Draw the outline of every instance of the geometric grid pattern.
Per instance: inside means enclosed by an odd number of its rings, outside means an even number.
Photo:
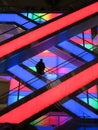
[[[62,15],[62,13],[22,13],[22,14],[32,20],[33,20],[39,24],[41,24],[53,19],[53,18],[57,18],[57,17]]]
[[[81,34],[79,34],[79,38],[81,39]],[[75,38],[70,39],[73,40]],[[87,40],[90,42],[92,41]],[[85,33],[85,32],[84,31],[84,33]],[[77,35],[77,37],[78,37],[78,36]],[[75,42],[76,42],[76,41],[75,40]],[[83,101],[84,101],[84,100],[83,99]]]

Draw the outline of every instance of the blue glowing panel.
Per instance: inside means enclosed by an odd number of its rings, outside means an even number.
[[[86,51],[78,46],[77,46],[72,43],[68,41],[64,41],[58,44],[58,46],[62,48],[75,55],[79,57],[88,62],[93,60],[94,58],[95,60],[95,56],[92,54]]]
[[[19,94],[21,94],[19,95],[24,97],[32,93],[32,91],[25,91],[21,90]]]
[[[26,66],[31,67],[29,68],[34,68],[37,62],[33,60],[31,59],[33,58],[31,58],[27,60],[22,63],[23,64]]]
[[[80,100],[81,100],[89,105],[94,108],[98,110],[98,105],[97,92],[96,94],[93,95],[88,93],[88,96],[87,93],[82,93],[77,96]],[[95,97],[94,95],[95,95],[97,96]]]
[[[86,98],[88,96],[84,93],[79,94],[77,97],[80,98]]]
[[[83,34],[81,33],[75,36],[82,38],[81,39],[83,38]]]
[[[80,45],[92,51],[93,49],[93,47],[94,41],[92,45],[92,41],[91,44],[88,40],[87,42],[87,39],[83,40],[84,39],[76,36],[73,37],[69,39],[77,44],[81,44]]]
[[[21,25],[26,28],[28,29],[32,28],[36,26],[36,24],[32,22],[32,23],[27,20],[24,18],[16,14],[0,14],[0,22],[15,22],[20,25]]]
[[[8,71],[10,72],[25,82],[28,83],[28,84],[36,89],[38,89],[46,85],[48,83],[46,83],[37,77],[26,70],[21,67],[17,65],[16,66],[9,68]]]
[[[50,126],[34,126],[38,129],[36,130],[54,130],[54,127]]]
[[[52,53],[48,51],[44,51],[46,52],[43,52],[35,56],[30,59],[23,62],[24,65],[28,67],[34,71],[36,71],[35,64],[36,66],[36,64],[39,60],[40,59],[42,58],[44,62],[46,67],[45,72],[45,74],[43,75],[46,79],[54,81],[52,80],[56,80],[56,79],[61,77],[62,76],[63,76],[68,73],[77,68],[78,65],[76,66],[68,61],[63,59]]]
[[[85,38],[84,36],[85,39],[91,39],[91,35],[89,34],[84,34]],[[88,40],[88,41],[89,41],[90,40]]]
[[[9,93],[8,100],[8,105],[9,105],[17,101],[18,99],[18,91],[12,91],[12,89]]]
[[[22,26],[28,29],[34,28],[36,25],[34,23],[30,22],[27,23],[23,25]]]
[[[31,74],[27,71],[21,67],[17,65],[15,66],[10,68],[7,70],[11,72],[15,75],[18,76],[18,77],[26,82],[30,81],[29,80],[34,78],[34,75]]]
[[[11,95],[13,96],[9,96],[8,99],[8,104],[6,105],[10,105],[14,103],[15,102],[17,102],[17,95],[15,96]]]
[[[19,91],[13,91],[11,90],[8,97],[8,105],[10,105],[15,102],[18,101],[20,99],[21,99],[30,94],[32,91],[26,91],[20,90],[19,93],[17,92]],[[19,94],[19,98],[18,100],[18,94]]]
[[[94,55],[87,52],[84,53],[80,55],[82,56],[78,56],[80,57],[86,61],[89,62],[95,59],[95,56]]]
[[[97,115],[90,110],[86,108],[77,102],[71,99],[71,100],[68,101],[62,104],[62,106],[70,111],[76,115],[82,118],[85,118],[83,117],[88,118],[97,118],[98,120],[98,115]]]

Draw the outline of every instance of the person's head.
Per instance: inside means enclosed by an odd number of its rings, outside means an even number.
[[[44,61],[42,60],[44,59],[40,59],[40,62]]]

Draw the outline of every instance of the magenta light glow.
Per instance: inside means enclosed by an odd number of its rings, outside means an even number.
[[[74,42],[79,44],[83,44],[83,39],[80,38],[76,36],[73,37],[69,39],[73,41],[74,41]]]
[[[14,89],[16,90],[20,89],[18,88],[19,84],[19,81],[16,80],[12,78],[10,81],[10,90],[13,90],[11,89],[15,90]],[[21,84],[20,87],[21,88],[23,89],[21,90],[28,91],[32,91],[30,89],[23,84]],[[16,88],[16,89],[15,89],[15,88]]]
[[[89,93],[94,94],[92,93],[97,93],[97,85],[95,85],[89,89],[88,90]]]

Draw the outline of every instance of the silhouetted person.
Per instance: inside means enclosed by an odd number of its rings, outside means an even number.
[[[41,60],[36,64],[37,73],[42,74],[44,74],[45,66],[44,61],[43,63],[43,59],[39,59]]]

